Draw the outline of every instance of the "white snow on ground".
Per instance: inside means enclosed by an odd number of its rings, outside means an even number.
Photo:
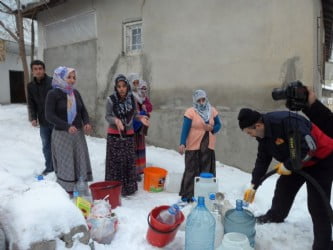
[[[80,211],[75,208],[68,196],[55,181],[56,177],[53,173],[48,175],[44,182],[37,182],[35,176],[44,169],[43,158],[38,128],[33,128],[27,120],[27,107],[23,105],[0,105],[0,201],[0,212],[2,220],[10,215],[14,218],[9,223],[20,231],[20,235],[8,235],[9,239],[16,237],[16,241],[23,246],[27,246],[31,243],[45,239],[51,239],[61,232],[68,232],[70,227],[84,222]],[[122,200],[122,205],[114,210],[120,220],[118,231],[110,245],[95,244],[95,250],[120,249],[146,250],[159,249],[150,245],[145,238],[148,229],[147,216],[154,207],[171,204],[179,200],[178,194],[165,192],[155,193],[150,193],[143,190],[143,182],[139,182],[139,192],[132,196]],[[257,225],[256,250],[276,250],[285,249],[304,250],[311,249],[313,236],[311,219],[307,209],[307,198],[305,186],[298,194],[289,215],[284,223],[276,224]],[[250,182],[250,174],[217,162],[217,176],[219,184],[219,191],[223,192],[227,200],[234,204],[236,199],[242,198],[244,190]],[[150,146],[147,149],[147,159],[148,165],[161,167],[173,173],[182,173],[184,169],[184,158],[174,151]],[[104,165],[106,145],[106,140],[88,136],[87,139],[94,176],[94,182],[104,180]],[[266,180],[257,192],[255,201],[249,208],[256,216],[266,212],[270,206],[276,180],[278,176],[275,175]],[[174,241],[163,249],[179,250],[184,248],[185,236],[184,231],[179,230]],[[91,248],[76,241],[71,249],[82,250]],[[57,250],[67,249],[62,241],[57,240]],[[251,164],[245,160],[243,164]]]

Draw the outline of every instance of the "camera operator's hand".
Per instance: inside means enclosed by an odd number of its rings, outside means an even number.
[[[249,203],[252,203],[254,201],[256,190],[252,188],[255,186],[252,184],[251,183],[251,187],[245,190],[243,200]]]
[[[314,102],[315,102],[317,98],[313,90],[312,90],[308,87],[306,87],[308,91],[308,103],[310,107]]]
[[[285,167],[283,163],[278,163],[278,164],[274,166],[274,168],[278,174],[283,175],[290,175],[292,172],[286,168]]]

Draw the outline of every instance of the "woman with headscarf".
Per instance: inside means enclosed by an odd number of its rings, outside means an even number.
[[[117,180],[122,182],[122,195],[125,196],[130,195],[136,192],[138,188],[137,185],[137,179],[135,165],[134,133],[133,124],[134,119],[140,120],[145,126],[149,126],[149,121],[147,116],[142,116],[137,113],[135,101],[133,96],[130,90],[130,86],[125,76],[120,74],[116,77],[115,82],[114,93],[107,98],[106,111],[106,119],[109,125],[108,127],[106,161],[105,180]]]
[[[134,121],[134,129],[135,133],[134,137],[135,145],[136,158],[135,163],[137,176],[137,180],[140,181],[142,180],[141,175],[143,171],[146,166],[146,151],[145,136],[147,135],[148,127],[144,126],[140,121]],[[145,81],[140,79],[137,88],[137,94],[134,96],[136,103],[137,110],[140,115],[144,115],[150,117],[150,113],[151,113],[153,108],[151,103],[147,95],[148,86]]]
[[[201,90],[196,90],[193,94],[193,106],[187,109],[184,115],[183,125],[181,134],[179,150],[180,155],[185,153],[185,168],[182,180],[181,187],[179,194],[183,201],[191,202],[194,195],[194,180],[195,176],[199,176],[201,172],[208,172],[216,176],[215,151],[214,152],[216,138],[215,134],[219,131],[222,125],[217,111],[209,102],[205,91]]]
[[[55,126],[52,134],[51,145],[54,169],[57,177],[57,181],[67,192],[71,194],[77,181],[81,178],[85,181],[92,181],[93,178],[88,149],[84,133],[90,133],[92,128],[89,121],[89,116],[81,96],[79,92],[74,87],[77,75],[75,69],[62,66],[55,69],[52,82],[53,89],[48,92],[45,105],[46,119]]]

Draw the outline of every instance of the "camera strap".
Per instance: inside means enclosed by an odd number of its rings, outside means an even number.
[[[301,155],[301,135],[299,131],[300,130],[291,129],[289,132],[288,136],[290,156],[291,162],[292,170],[297,170],[301,169],[301,160],[302,162]]]

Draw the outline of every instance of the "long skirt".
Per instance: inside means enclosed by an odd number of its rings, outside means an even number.
[[[130,195],[134,193],[138,190],[135,165],[134,139],[133,136],[127,137],[122,137],[122,138],[117,135],[108,134],[107,139],[106,159],[105,176],[105,180],[116,180],[122,182],[122,195],[125,196]]]
[[[142,174],[144,169],[146,166],[146,150],[145,139],[145,135],[141,133],[135,133],[134,137],[135,145],[135,150],[136,156],[135,160],[136,172],[138,174]]]
[[[71,134],[66,131],[56,130],[54,129],[52,133],[52,138],[51,143],[53,164],[55,173],[57,177],[57,182],[68,192],[72,192],[75,184],[81,176],[85,181],[92,181],[93,179],[92,171],[91,166],[88,149],[84,133],[81,129],[77,133]]]
[[[199,150],[187,150],[185,153],[185,169],[182,180],[181,187],[179,194],[183,198],[191,199],[194,195],[194,178],[199,175],[203,172],[207,172],[211,173],[216,177],[216,168],[215,151],[208,148],[209,139],[208,132],[206,132],[201,142]]]

